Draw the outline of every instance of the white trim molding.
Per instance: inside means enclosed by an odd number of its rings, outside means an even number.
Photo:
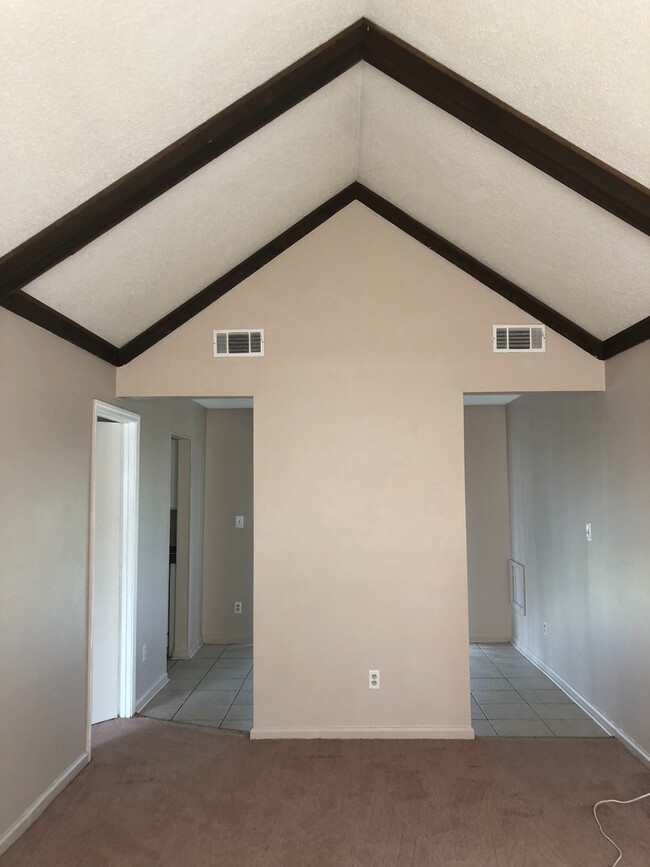
[[[513,639],[512,643],[518,651],[537,667],[564,692],[599,725],[611,736],[615,737],[619,740],[641,761],[650,768],[650,753],[641,746],[566,681],[553,669],[534,653],[525,647],[518,640]]]
[[[475,738],[473,727],[469,726],[406,726],[362,727],[346,726],[326,728],[311,727],[299,728],[280,728],[255,726],[250,733],[250,739],[397,739],[459,739],[470,740]]]
[[[252,636],[241,636],[229,637],[229,638],[221,636],[203,636],[202,644],[212,645],[210,644],[219,645],[234,644],[249,645],[253,644],[253,640]]]
[[[497,636],[486,636],[470,637],[470,644],[480,644],[503,643],[510,643],[512,640],[512,635],[505,636],[501,635]]]
[[[119,423],[122,428],[122,512],[121,545],[119,664],[118,716],[130,718],[135,713],[136,695],[135,661],[136,657],[136,611],[137,587],[139,486],[140,415],[96,399],[93,403],[93,432],[92,439],[93,461],[91,492],[91,512],[89,558],[88,605],[88,657],[87,751],[90,755],[92,708],[92,615],[93,577],[92,562],[95,482],[94,463],[96,425],[99,419]]]
[[[203,642],[199,640],[190,648],[189,653],[189,657],[190,659],[194,657],[194,656],[202,646]]]
[[[169,683],[169,678],[166,671],[158,680],[155,684],[145,691],[145,692],[141,697],[137,699],[135,706],[135,712],[139,713],[157,694],[162,689]]]
[[[30,806],[9,828],[0,838],[0,856],[4,853],[36,820],[61,792],[88,763],[90,758],[88,753],[84,752],[73,761],[63,772]]]

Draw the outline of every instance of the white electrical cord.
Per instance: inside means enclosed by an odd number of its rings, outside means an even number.
[[[610,836],[608,836],[604,831],[597,814],[597,808],[602,805],[607,804],[620,804],[624,805],[634,803],[644,799],[650,797],[650,792],[628,800],[609,799],[603,800],[596,803],[593,808],[593,814],[599,828],[601,834],[614,846],[618,853],[618,856],[611,866],[612,867],[617,867],[623,856],[623,852]]]

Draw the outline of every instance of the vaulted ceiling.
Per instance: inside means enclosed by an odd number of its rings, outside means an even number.
[[[519,290],[593,338],[593,347],[631,328],[636,340],[647,338],[650,309],[649,150],[650,12],[642,0],[620,0],[615,4],[577,0],[392,0],[297,0],[220,2],[133,0],[8,0],[0,10],[1,126],[0,292],[5,305],[74,340],[73,322],[115,347],[124,347],[157,323],[345,189],[374,205],[424,228],[411,231],[435,249],[426,231]],[[216,151],[181,171],[179,162],[162,183],[165,155],[178,139],[217,115],[221,124],[229,106],[253,92],[229,117],[247,116],[245,133],[228,132]],[[305,64],[292,74],[296,92],[279,100],[280,83],[257,93],[256,89],[364,16],[407,44],[378,42],[359,48],[354,35],[319,54],[320,72]],[[454,76],[422,84],[429,72],[417,50],[477,86],[492,100],[482,115],[449,108],[437,90],[453,87]],[[552,156],[529,156],[530,140],[509,144],[521,114],[534,135],[540,124]],[[125,179],[145,163],[149,187],[146,195]],[[204,148],[216,148],[215,125],[207,129]],[[83,232],[102,208],[102,228]],[[552,151],[558,138],[565,139],[557,165]],[[579,182],[565,178],[577,159]],[[264,114],[273,97],[281,108]],[[513,109],[502,114],[500,99]]]

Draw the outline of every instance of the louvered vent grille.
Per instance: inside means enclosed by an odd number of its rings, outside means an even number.
[[[514,326],[502,325],[495,325],[493,329],[493,351],[498,352],[545,352],[545,327],[538,325],[526,326],[518,325]]]
[[[227,331],[213,331],[213,348],[215,357],[230,356],[264,356],[264,330],[229,330]]]

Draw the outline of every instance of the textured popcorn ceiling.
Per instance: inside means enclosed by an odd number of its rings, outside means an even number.
[[[372,68],[364,65],[363,76],[359,180],[458,246],[600,338],[606,338],[650,314],[650,246],[646,236],[549,177]]]
[[[202,0],[2,0],[0,7],[0,169],[0,254],[6,252],[93,195],[362,16],[362,0]]]
[[[646,185],[650,185],[650,112],[648,108],[650,85],[650,8],[647,0],[399,0],[368,0],[365,13],[370,19],[585,150]]]
[[[650,184],[650,113],[647,109],[650,74],[650,14],[645,0],[400,0],[191,0],[2,0],[0,7],[0,254],[3,254],[365,14],[373,20],[623,172]]]
[[[277,0],[273,4],[256,0],[138,0],[2,0],[0,11],[0,253],[4,253],[363,15],[379,24],[616,168],[646,183],[650,180],[650,112],[646,111],[650,70],[650,13],[645,0],[412,0]],[[359,65],[29,285],[26,291],[119,346],[196,293],[356,178],[546,303],[603,339],[650,314],[648,238],[372,69]]]
[[[115,227],[26,287],[30,294],[113,343],[121,345],[216,279],[356,178],[361,67],[357,66]]]

